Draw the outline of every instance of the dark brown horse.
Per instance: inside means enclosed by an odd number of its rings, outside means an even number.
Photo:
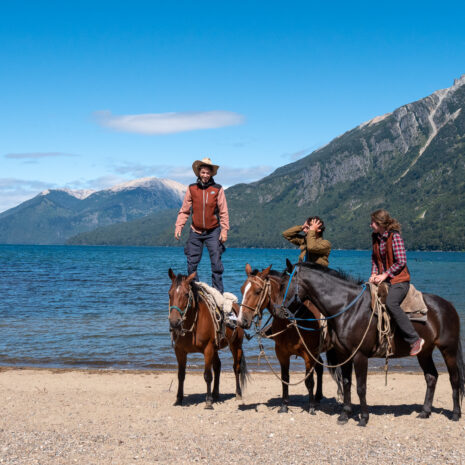
[[[284,413],[288,411],[289,399],[289,375],[290,359],[292,355],[302,357],[305,363],[306,378],[305,382],[309,395],[309,412],[314,415],[316,406],[322,398],[322,378],[323,368],[319,355],[320,335],[319,324],[315,321],[299,321],[300,331],[290,324],[289,320],[283,316],[277,315],[274,310],[281,284],[288,281],[289,275],[271,271],[271,266],[261,271],[253,270],[248,263],[245,268],[247,278],[241,288],[243,298],[241,303],[238,320],[238,324],[245,328],[249,328],[253,320],[257,315],[261,318],[263,310],[267,308],[273,316],[270,332],[275,344],[275,352],[281,366],[282,392],[282,402],[279,413]],[[313,314],[305,305],[301,305],[296,316],[300,318],[315,318]],[[310,373],[314,366],[317,374],[317,387],[315,395],[313,394],[314,386],[313,373]],[[321,363],[316,363],[314,358],[318,358]],[[309,355],[308,349],[314,356]]]
[[[184,394],[183,390],[188,353],[203,353],[205,362],[204,371],[204,378],[207,385],[206,408],[211,410],[213,401],[219,399],[219,386],[221,366],[218,350],[229,345],[233,358],[233,365],[236,378],[236,399],[242,399],[242,389],[245,385],[247,374],[247,369],[242,347],[244,332],[242,328],[232,329],[226,328],[225,334],[227,338],[217,338],[217,332],[208,305],[201,296],[194,280],[195,272],[188,276],[180,275],[176,276],[170,267],[168,274],[172,282],[169,292],[170,308],[169,316],[170,328],[173,333],[174,347],[178,365],[178,389],[175,405],[182,405]],[[212,367],[214,375],[213,393],[211,389],[212,376]],[[237,305],[235,309],[237,315]]]
[[[343,411],[338,419],[339,424],[346,423],[352,411],[351,400],[351,388],[352,366],[354,366],[357,383],[357,391],[360,401],[361,412],[359,426],[366,426],[369,416],[366,400],[368,358],[376,356],[376,351],[378,335],[376,318],[371,318],[371,293],[352,280],[334,270],[308,263],[295,265],[295,272],[288,287],[281,285],[280,302],[292,312],[294,306],[288,302],[309,299],[328,319],[328,324],[332,329],[333,341],[339,363],[343,363],[342,368],[344,387],[344,404]],[[431,415],[432,405],[438,374],[432,358],[432,353],[435,347],[439,348],[447,367],[452,388],[453,410],[451,419],[457,421],[461,415],[461,401],[465,392],[465,369],[460,338],[460,322],[457,312],[452,304],[441,297],[431,294],[423,294],[428,311],[426,323],[413,322],[415,329],[425,341],[424,347],[417,357],[425,376],[427,387],[424,404],[418,418],[427,418]],[[411,348],[403,339],[399,333],[395,332],[392,348],[394,358],[408,356]],[[288,262],[288,272],[294,271],[294,267]]]

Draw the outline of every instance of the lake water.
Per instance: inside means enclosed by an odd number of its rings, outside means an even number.
[[[150,369],[175,369],[176,362],[168,328],[168,290],[171,282],[167,272],[170,266],[177,273],[187,271],[183,248],[140,247],[21,246],[0,245],[0,366],[17,366]],[[453,303],[459,313],[463,327],[465,323],[465,253],[445,252],[408,252],[408,261],[414,284],[421,290],[440,295]],[[286,258],[297,262],[298,250],[254,249],[231,249],[223,255],[225,289],[240,296],[240,287],[245,279],[244,265],[248,262],[255,268],[263,268],[271,264],[278,270],[284,269]],[[366,251],[336,251],[331,252],[331,267],[340,268],[358,277],[368,278],[370,271],[370,253]],[[256,339],[244,343],[247,361],[251,370],[269,370],[264,360],[258,365],[258,348]],[[419,370],[415,357],[389,362],[392,369]],[[199,268],[200,279],[210,283],[210,267],[207,250]],[[188,362],[190,369],[201,369],[202,356],[194,354],[189,356]],[[226,349],[220,353],[224,368],[231,368],[231,355]],[[379,359],[370,360],[370,369],[380,369],[384,362]],[[437,350],[435,358],[439,369],[445,369],[440,355]],[[274,360],[273,345],[267,341],[267,354]],[[302,369],[302,362],[292,360],[291,369]]]

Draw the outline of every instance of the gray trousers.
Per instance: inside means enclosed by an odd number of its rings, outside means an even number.
[[[386,301],[386,306],[397,325],[403,336],[405,341],[411,345],[412,344],[419,339],[419,336],[405,312],[401,309],[400,304],[408,293],[410,282],[402,282],[390,285],[389,283],[389,292]]]

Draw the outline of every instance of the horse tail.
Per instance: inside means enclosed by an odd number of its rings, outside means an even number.
[[[246,360],[244,353],[242,351],[242,354],[240,364],[240,386],[242,391],[245,387],[246,387],[247,383],[250,379],[250,375],[248,371]]]
[[[460,397],[461,401],[462,401],[465,394],[465,365],[463,356],[462,345],[461,340],[459,335],[459,337],[456,360],[457,360],[457,364],[459,377],[459,389]]]
[[[337,400],[342,403],[343,399],[343,377],[341,367],[334,368],[330,367],[328,368],[332,378],[336,382],[337,388]],[[326,357],[329,365],[337,365],[338,361],[336,353],[333,349],[329,349],[326,353]]]

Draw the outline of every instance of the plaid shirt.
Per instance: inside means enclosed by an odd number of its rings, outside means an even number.
[[[392,243],[394,263],[387,271],[388,276],[392,278],[396,275],[406,266],[407,260],[404,242],[399,233],[395,232],[392,235]],[[385,231],[383,235],[378,234],[378,238],[380,254],[384,270],[386,267],[386,243],[389,235],[389,231]],[[380,274],[385,270],[379,271],[376,261],[372,254],[372,275]]]

